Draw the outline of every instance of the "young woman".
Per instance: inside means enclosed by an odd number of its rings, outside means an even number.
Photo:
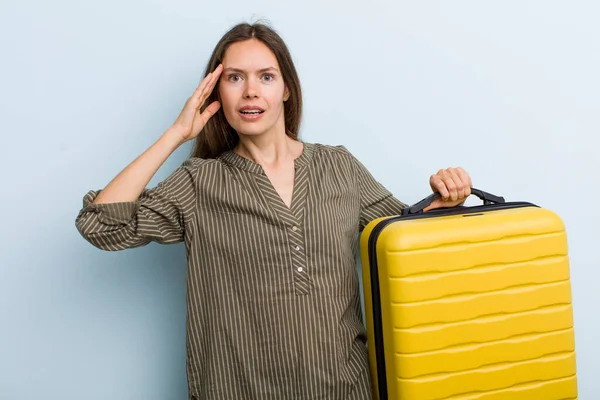
[[[355,264],[357,235],[368,222],[378,217],[399,214],[406,205],[392,196],[344,147],[305,143],[298,139],[302,105],[301,88],[292,59],[282,39],[272,29],[260,24],[241,24],[232,28],[218,43],[210,59],[203,80],[188,100],[174,124],[147,150],[121,172],[101,191],[88,191],[75,225],[89,242],[104,250],[118,250],[142,246],[152,241],[163,243],[185,242],[188,261],[187,300],[187,370],[190,399],[371,399],[366,336],[360,313],[360,296]],[[430,177],[431,188],[442,195],[429,208],[458,205],[470,194],[471,183],[468,174],[460,168],[448,168]],[[195,140],[194,154],[154,189],[145,189],[153,175],[176,148],[188,140]]]

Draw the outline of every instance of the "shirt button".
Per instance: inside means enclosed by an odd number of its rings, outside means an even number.
[[[296,226],[293,226],[292,229],[295,233],[298,229]]]
[[[297,245],[293,248],[295,248],[295,250],[299,251],[300,250],[300,246]]]
[[[303,270],[302,266],[301,268],[300,266],[297,270],[299,271],[297,272],[302,272]]]

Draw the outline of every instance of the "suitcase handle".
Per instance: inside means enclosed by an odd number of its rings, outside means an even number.
[[[423,210],[431,204],[435,200],[442,196],[437,192],[434,193],[415,204],[402,210],[402,215],[416,214],[423,213]],[[505,199],[503,197],[494,195],[475,188],[471,188],[471,194],[477,196],[483,201],[484,205],[487,205],[497,203],[505,203]]]

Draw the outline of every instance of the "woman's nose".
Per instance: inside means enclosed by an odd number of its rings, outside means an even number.
[[[246,86],[244,93],[244,98],[253,98],[258,97],[258,91],[253,83],[248,83]]]

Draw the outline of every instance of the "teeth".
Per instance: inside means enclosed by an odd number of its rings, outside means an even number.
[[[263,111],[257,110],[244,110],[246,111],[241,111],[242,113],[247,114],[258,114],[262,112]]]

